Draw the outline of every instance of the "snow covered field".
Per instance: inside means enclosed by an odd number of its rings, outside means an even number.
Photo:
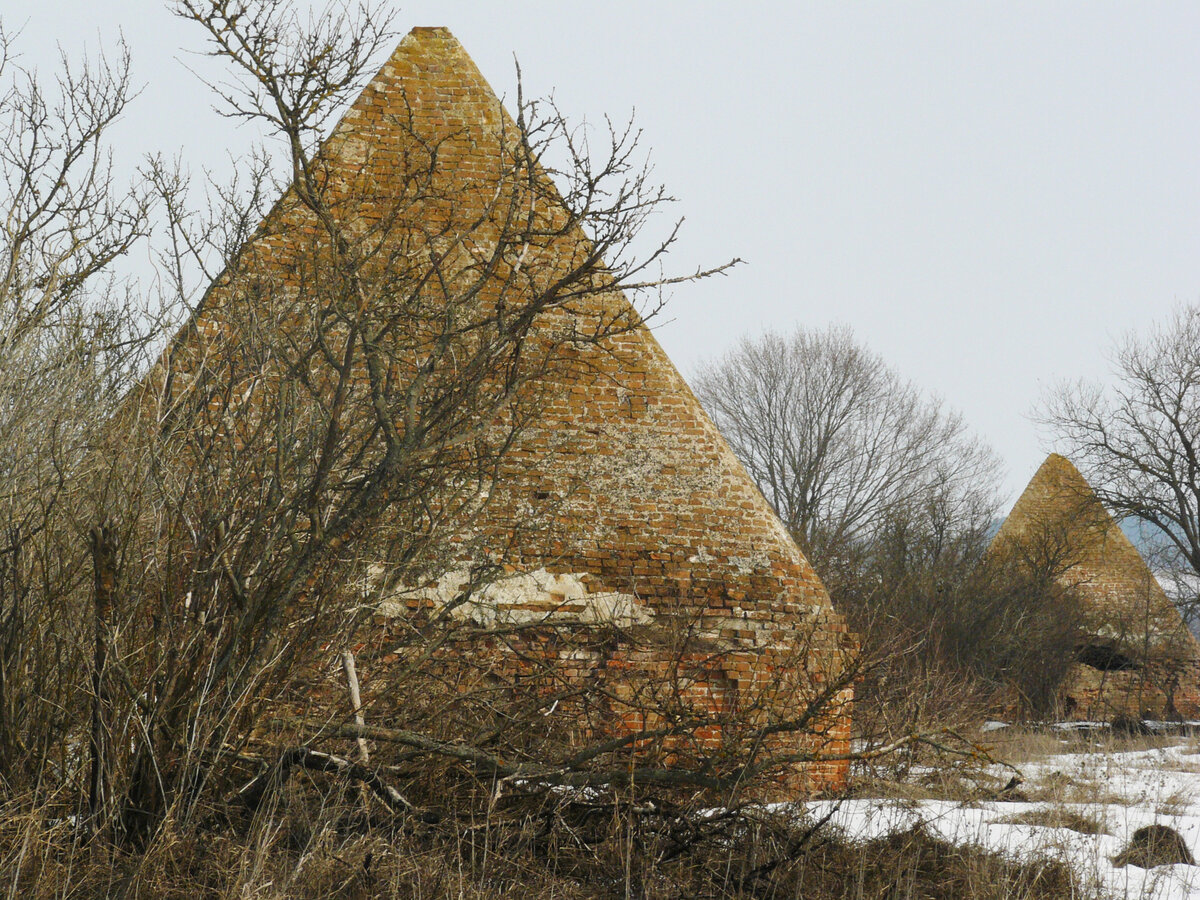
[[[831,822],[853,838],[868,839],[923,823],[931,833],[957,843],[971,843],[1014,857],[1041,855],[1064,860],[1077,872],[1084,884],[1095,886],[1111,897],[1165,900],[1200,897],[1200,866],[1167,865],[1146,869],[1132,865],[1117,867],[1111,862],[1138,828],[1155,823],[1177,829],[1196,858],[1200,859],[1200,738],[1164,738],[1166,745],[1156,749],[1062,753],[1044,756],[1020,766],[1024,781],[1011,801],[888,800],[855,799],[807,804],[810,815],[832,814]],[[993,773],[1001,786],[1012,773],[997,768]]]

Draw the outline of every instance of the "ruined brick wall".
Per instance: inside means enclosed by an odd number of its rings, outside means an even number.
[[[526,422],[449,554],[444,570],[421,584],[396,583],[384,558],[374,571],[383,595],[372,657],[386,661],[395,623],[433,612],[460,588],[481,551],[503,564],[508,575],[457,612],[484,622],[520,618],[608,625],[611,639],[598,646],[533,633],[523,645],[477,646],[470,652],[494,656],[495,671],[517,671],[537,657],[610,695],[605,714],[583,726],[583,736],[654,729],[654,707],[636,701],[638,685],[669,677],[681,701],[708,712],[712,724],[675,743],[678,754],[716,752],[736,729],[794,720],[822,693],[822,713],[801,730],[772,738],[778,750],[835,757],[849,752],[851,689],[838,682],[856,646],[816,575],[648,329],[639,325],[595,345],[566,348],[527,391]],[[501,104],[456,40],[443,28],[418,28],[409,34],[346,115],[325,148],[331,177],[345,180],[346,219],[377,224],[405,207],[407,166],[436,146],[435,190],[386,233],[391,259],[437,252],[439,238],[492,202],[498,168],[514,129]],[[228,330],[222,311],[269,283],[281,294],[301,291],[303,258],[320,252],[320,232],[290,195],[283,197],[244,254],[238,282],[218,282],[195,321],[188,351],[195,360]],[[637,322],[637,314],[620,294],[609,292],[554,311],[537,326],[544,335],[612,320]],[[525,266],[534,289],[552,282],[561,264],[588,251],[588,239],[576,229],[537,248]],[[843,784],[848,763],[834,759],[798,767],[792,781],[806,790]],[[293,308],[277,318],[280,328],[303,328],[316,311]],[[551,225],[561,224],[563,212],[550,201],[537,211]],[[484,289],[476,302],[496,305],[501,292]],[[535,188],[543,200],[555,194],[547,180]],[[175,378],[186,384],[188,364],[177,362]],[[474,239],[486,243],[489,225],[486,221]],[[686,631],[691,642],[681,654],[678,636]],[[457,250],[469,270],[471,248]]]
[[[1012,552],[1015,545],[1040,546],[1046,562],[1062,570],[1057,579],[1084,600],[1086,629],[1093,646],[1124,660],[1122,668],[1102,669],[1082,663],[1075,664],[1063,689],[1063,704],[1068,714],[1081,719],[1107,719],[1118,713],[1155,718],[1194,717],[1200,715],[1200,647],[1139,553],[1071,462],[1058,454],[1051,454],[1031,480],[993,541],[993,552]]]

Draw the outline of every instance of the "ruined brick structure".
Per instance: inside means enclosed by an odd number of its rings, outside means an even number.
[[[1036,557],[1056,569],[1058,582],[1076,592],[1084,604],[1086,640],[1062,690],[1063,712],[1077,719],[1109,719],[1118,714],[1159,719],[1200,716],[1200,648],[1144,560],[1072,463],[1058,454],[1051,454],[1033,477],[993,541],[992,552],[1009,554],[1015,561]]]
[[[813,758],[794,768],[793,788],[836,788],[846,777],[851,689],[843,676],[856,647],[818,578],[648,329],[639,323],[596,346],[582,341],[530,388],[529,419],[506,454],[503,469],[486,491],[487,506],[465,525],[460,550],[423,584],[395,583],[386,558],[372,568],[381,601],[367,667],[388,661],[388,637],[402,622],[446,607],[471,576],[474,554],[485,548],[507,573],[454,608],[454,616],[480,623],[539,623],[561,626],[553,639],[536,634],[503,647],[484,642],[466,652],[492,654],[494,670],[521,673],[540,658],[585,686],[604,687],[605,715],[593,715],[579,733],[586,738],[654,729],[660,716],[644,699],[656,678],[669,680],[673,703],[693,706],[707,723],[674,743],[677,753],[718,753],[734,729],[803,720],[799,730],[780,729],[771,748]],[[435,147],[445,205],[427,204],[421,222],[469,218],[478,198],[488,198],[501,149],[514,129],[500,102],[451,33],[441,28],[416,28],[407,36],[344,117],[323,151],[331,173],[370,187],[370,202],[354,214],[374,222],[405,202],[404,167],[419,147]],[[303,211],[284,197],[243,254],[242,286],[218,283],[192,325],[190,359],[203,359],[199,347],[222,336],[222,307],[272,281],[293,279],[295,247],[314,232]],[[637,317],[623,296],[611,295],[557,311],[537,327],[588,331],[597,321]],[[605,642],[572,642],[561,625],[610,625]],[[561,259],[587,251],[588,241],[577,228],[551,248]],[[177,380],[185,384],[189,362],[176,360]],[[810,699],[822,697],[818,716],[805,714]],[[541,264],[551,278],[556,264],[552,257]],[[538,528],[518,527],[533,512]]]

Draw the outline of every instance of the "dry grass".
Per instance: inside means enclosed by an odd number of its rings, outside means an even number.
[[[1031,762],[1040,762],[1052,756],[1072,752],[1078,748],[1075,740],[1071,737],[1055,731],[1014,727],[987,733],[981,737],[982,742],[987,746],[995,757],[1018,766]]]
[[[1155,798],[1153,809],[1155,814],[1162,817],[1176,817],[1185,815],[1193,808],[1195,797],[1193,792],[1185,788],[1180,788],[1168,794]]]
[[[13,802],[0,813],[0,894],[37,900],[71,897],[158,898],[169,900],[279,900],[286,898],[464,898],[468,900],[611,898],[651,900],[781,900],[800,897],[815,900],[950,900],[1085,900],[1092,896],[1060,862],[1020,863],[974,846],[955,846],[919,829],[864,842],[851,840],[832,828],[752,806],[722,814],[699,813],[683,799],[629,802],[609,796],[511,795],[489,804],[487,792],[455,806],[444,806],[448,786],[438,778],[417,799],[426,806],[467,810],[434,825],[389,816],[380,806],[364,807],[360,795],[313,776],[298,777],[278,796],[276,805],[254,816],[223,808],[209,810],[188,826],[168,820],[145,848],[118,847],[106,840],[82,841],[60,810]],[[937,768],[922,759],[911,761],[906,782],[880,776],[859,783],[856,794],[912,802],[937,799],[968,803],[995,799],[1004,782],[985,767]],[[1103,823],[1066,809],[1068,804],[1106,802],[1104,783],[1055,773],[1021,789],[1023,798],[1049,801],[1052,808],[1000,821],[1101,834]],[[1044,762],[1083,743],[1054,734],[1013,731],[995,755]],[[1110,747],[1145,748],[1148,738],[1112,740]]]
[[[904,803],[917,803],[929,800],[951,801],[968,805],[997,798],[1002,792],[1006,780],[984,769],[963,767],[922,771],[911,774],[907,780],[895,780],[879,775],[870,775],[855,779],[847,796],[862,798],[881,798]]]
[[[779,884],[783,891],[762,896],[818,898],[882,898],[945,900],[1023,900],[1088,897],[1087,892],[1076,883],[1066,866],[1059,862],[1016,863],[976,847],[952,845],[919,828],[857,845],[832,841],[821,845],[793,868],[794,881]]]
[[[1019,791],[1013,793],[1011,799],[1019,801],[1038,802],[1061,806],[1074,805],[1093,805],[1097,806],[1114,805],[1127,805],[1128,800],[1111,789],[1107,782],[1102,779],[1091,777],[1077,777],[1067,773],[1055,771],[1045,775],[1034,781],[1023,785]]]
[[[1023,900],[1085,897],[1063,864],[1017,863],[978,848],[953,846],[919,829],[868,842],[852,843],[831,829],[754,808],[724,815],[685,815],[677,809],[650,816],[610,802],[581,802],[544,797],[434,826],[371,818],[335,797],[308,804],[294,800],[251,821],[213,819],[203,827],[185,828],[167,824],[144,850],[119,849],[107,841],[76,842],[73,830],[34,811],[10,809],[0,828],[0,891],[31,900],[71,897],[154,898],[169,900],[278,900],[285,898],[463,898],[467,900],[572,900],[586,898],[781,900],[788,898],[882,900]]]
[[[1100,821],[1093,817],[1067,808],[1054,806],[1030,810],[1004,817],[994,820],[998,824],[1016,824],[1058,829],[1067,829],[1083,834],[1107,834],[1111,833]]]
[[[1106,729],[1091,731],[1065,731],[1015,726],[985,734],[982,739],[995,757],[1017,766],[1033,762],[1043,762],[1056,755],[1071,753],[1121,753],[1163,748],[1174,744],[1180,739],[1176,736],[1153,734],[1144,735],[1115,733]]]

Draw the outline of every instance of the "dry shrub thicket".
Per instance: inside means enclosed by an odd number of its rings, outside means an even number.
[[[588,740],[578,726],[607,702],[531,654],[519,678],[463,647],[498,646],[512,659],[529,640],[601,644],[618,638],[613,625],[483,622],[453,614],[505,568],[492,546],[453,600],[401,622],[386,647],[370,642],[383,558],[393,583],[421,583],[474,551],[463,542],[524,423],[537,414],[537,384],[558,374],[576,352],[640,326],[670,279],[652,275],[675,233],[638,259],[631,252],[642,226],[667,198],[639,166],[635,132],[618,130],[596,155],[553,107],[520,101],[492,196],[465,226],[437,174],[440,149],[412,134],[399,202],[388,208],[326,168],[319,141],[391,35],[381,9],[334,7],[305,26],[277,0],[175,0],[173,12],[197,24],[234,76],[215,85],[231,114],[267,123],[287,144],[282,166],[261,154],[197,211],[187,178],[160,159],[148,160],[131,190],[120,188],[107,157],[106,128],[131,100],[125,56],[75,68],[49,88],[0,55],[0,157],[6,214],[0,282],[0,877],[11,896],[238,897],[497,896],[783,897],[788,896],[1068,896],[1069,878],[1055,866],[1021,866],[914,835],[857,848],[815,824],[747,805],[792,759],[768,751],[773,734],[820,729],[834,697],[865,670],[853,662],[798,704],[794,719],[761,723],[753,698],[726,719],[689,699],[695,641],[685,622],[672,637],[677,666],[637,684],[633,703],[656,727],[632,736]],[[111,273],[141,239],[151,239],[160,262],[152,300]],[[616,288],[643,300],[642,313],[599,318],[582,331],[570,311]],[[295,229],[281,243],[255,230],[280,192],[279,220]],[[591,245],[564,262],[555,243],[582,226]],[[256,253],[282,253],[283,280],[264,279]],[[560,160],[557,191],[547,192],[538,159]],[[688,736],[719,726],[720,749],[693,746]],[[513,531],[540,527],[534,501],[511,525]],[[954,755],[965,747],[947,736],[926,746]],[[193,313],[183,333],[167,341],[181,308]]]
[[[997,516],[998,458],[968,429],[960,416],[904,379],[843,327],[818,331],[799,328],[788,336],[771,333],[744,340],[724,357],[703,366],[697,377],[697,393],[824,581],[836,606],[863,640],[864,654],[871,660],[856,691],[857,727],[862,735],[970,723],[998,708],[1035,718],[1055,714],[1056,695],[1083,635],[1080,602],[1055,580],[1071,563],[1071,545],[1051,527],[1019,549],[1020,558],[998,558],[988,550]]]
[[[901,526],[870,545],[855,562],[830,577],[832,595],[880,658],[880,664],[869,672],[858,697],[879,717],[906,716],[912,721],[948,724],[975,722],[998,713],[1042,719],[1060,714],[1058,692],[1083,641],[1083,610],[1078,595],[1055,579],[1066,566],[1065,558],[1016,560],[988,553],[988,530],[980,525],[936,541]]]

